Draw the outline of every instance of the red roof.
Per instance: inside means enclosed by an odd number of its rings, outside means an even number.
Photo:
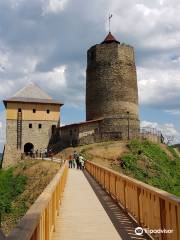
[[[105,43],[113,43],[111,42],[121,43],[115,39],[115,38],[111,33],[110,31],[108,34],[102,43],[102,44]]]

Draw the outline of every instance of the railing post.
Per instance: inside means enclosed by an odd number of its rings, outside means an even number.
[[[137,220],[140,225],[141,225],[140,211],[140,197],[141,189],[137,187],[137,215],[138,213]]]
[[[165,200],[160,198],[159,197],[160,211],[160,215],[161,229],[166,229],[166,213],[165,204]],[[167,240],[167,234],[161,234],[162,240]]]
[[[124,192],[123,190],[124,196],[124,209],[126,210],[127,209],[126,206],[127,206],[126,201],[126,180],[122,181],[124,182],[124,190],[123,188]]]

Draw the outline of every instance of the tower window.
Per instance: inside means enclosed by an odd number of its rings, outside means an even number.
[[[41,129],[42,128],[42,124],[38,124],[38,128]]]
[[[21,112],[21,108],[18,108],[18,112]]]
[[[29,128],[32,128],[32,123],[30,123],[29,126]]]
[[[36,113],[36,109],[33,109],[33,113]]]
[[[51,113],[50,112],[49,108],[47,111],[47,114]]]

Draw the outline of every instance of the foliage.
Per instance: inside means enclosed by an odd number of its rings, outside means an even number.
[[[3,213],[7,213],[11,212],[12,208],[12,201],[20,194],[24,191],[25,186],[27,178],[25,176],[21,175],[13,175],[13,168],[9,168],[8,170],[0,170],[0,212],[2,217],[3,215]]]
[[[170,151],[174,158],[178,158],[177,154],[175,150],[172,146],[168,146],[168,150]]]
[[[160,145],[153,143],[149,141],[132,140],[128,145],[130,152],[121,157],[122,162],[123,160],[124,171],[125,173],[142,181],[149,184],[162,189],[169,192],[180,196],[180,186],[179,182],[180,176],[180,159],[177,155],[175,151],[172,147],[168,147],[168,149],[171,153],[174,159],[171,159]]]

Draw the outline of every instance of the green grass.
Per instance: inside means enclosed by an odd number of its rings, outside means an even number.
[[[168,150],[172,153],[173,159],[169,157],[165,151],[157,144],[152,143],[148,141],[132,140],[128,146],[130,151],[131,152],[121,157],[124,167],[124,173],[132,176],[133,177],[146,183],[162,189],[178,196],[180,196],[180,185],[179,181],[180,177],[180,159],[172,147],[168,147]]]
[[[0,170],[0,214],[2,219],[0,220],[3,220],[4,213],[9,213],[14,210],[13,209],[12,207],[12,203],[16,198],[17,196],[23,192],[26,184],[27,178],[26,176],[20,175],[14,175],[13,172],[13,168],[9,168],[8,170]]]

